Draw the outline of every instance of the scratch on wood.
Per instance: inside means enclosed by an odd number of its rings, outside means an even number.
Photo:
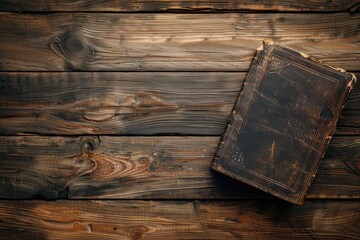
[[[272,142],[271,150],[271,154],[270,157],[272,161],[274,158],[275,145],[275,141]]]

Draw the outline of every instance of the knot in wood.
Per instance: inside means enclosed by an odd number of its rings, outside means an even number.
[[[66,31],[59,36],[55,37],[50,44],[51,49],[58,55],[65,60],[65,66],[66,70],[73,70],[79,68],[84,68],[87,63],[93,61],[95,54],[95,50],[91,46],[90,42],[84,37],[80,34],[74,30],[69,30],[71,31]]]
[[[94,154],[97,150],[99,146],[100,143],[99,138],[95,137],[91,137],[87,136],[88,137],[83,137],[81,140],[81,147],[82,151],[88,154]]]
[[[144,156],[139,158],[139,162],[142,164],[146,164],[149,163],[149,158]]]

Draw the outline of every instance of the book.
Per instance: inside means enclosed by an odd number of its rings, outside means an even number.
[[[229,119],[225,132],[222,137],[217,151],[211,164],[213,169],[292,203],[303,205],[305,196],[316,173],[321,159],[333,134],[343,106],[356,81],[355,75],[342,69],[329,66],[305,54],[283,46],[274,44],[270,41],[264,41],[262,46],[256,52],[234,108]]]

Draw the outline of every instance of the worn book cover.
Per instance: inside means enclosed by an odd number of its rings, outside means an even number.
[[[303,204],[306,193],[317,171],[320,160],[323,156],[334,131],[342,108],[356,80],[355,76],[341,69],[332,67],[318,61],[300,52],[269,42],[264,42],[257,52],[241,90],[216,154],[212,163],[213,169],[295,204]]]

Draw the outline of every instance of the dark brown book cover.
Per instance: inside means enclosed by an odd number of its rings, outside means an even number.
[[[230,118],[225,132],[220,142],[218,150],[212,163],[213,169],[295,204],[303,204],[306,193],[317,171],[320,160],[323,156],[334,131],[344,103],[356,80],[354,75],[338,68],[331,67],[295,50],[264,41],[263,46],[257,51]]]

